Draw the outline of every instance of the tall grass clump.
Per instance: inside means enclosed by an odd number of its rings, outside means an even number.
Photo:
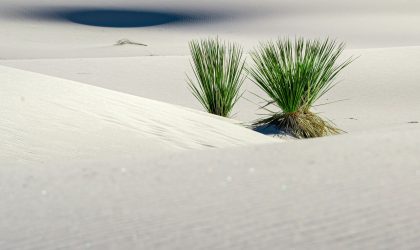
[[[260,46],[251,53],[251,57],[254,64],[253,67],[248,70],[252,81],[262,89],[272,100],[267,100],[267,105],[273,104],[277,106],[281,111],[276,112],[270,111],[270,115],[266,118],[261,119],[254,123],[255,127],[264,126],[275,126],[285,132],[299,138],[311,138],[340,133],[341,131],[332,124],[317,115],[310,110],[316,101],[334,86],[337,75],[354,60],[351,57],[339,64],[338,59],[342,53],[345,45],[329,39],[323,40],[305,40],[302,38],[298,38],[293,41],[289,39],[280,39],[274,42],[261,43]]]
[[[233,107],[241,96],[240,88],[244,80],[243,71],[244,67],[243,52],[241,47],[232,43],[227,44],[216,38],[215,39],[195,40],[189,43],[193,61],[191,64],[195,75],[195,82],[188,76],[188,84],[193,94],[206,110],[210,113],[224,117],[228,117],[232,111]]]

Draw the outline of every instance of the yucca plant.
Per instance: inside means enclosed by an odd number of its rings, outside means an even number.
[[[289,39],[280,39],[274,42],[261,43],[260,46],[251,53],[251,57],[254,65],[248,70],[252,81],[256,84],[271,98],[264,107],[274,103],[281,111],[276,112],[270,111],[270,115],[266,118],[261,119],[255,122],[253,126],[275,126],[287,133],[299,138],[307,138],[318,137],[343,132],[331,123],[323,119],[310,110],[318,99],[334,86],[337,75],[354,60],[351,57],[339,64],[338,59],[344,48],[344,44],[329,39],[323,40],[305,40],[302,38],[298,38],[293,41]]]
[[[193,61],[191,64],[195,75],[195,82],[188,76],[188,84],[193,94],[206,110],[210,113],[224,117],[228,117],[232,111],[233,107],[241,96],[240,88],[245,78],[242,73],[244,68],[243,52],[241,47],[235,44],[222,42],[217,38],[213,39],[195,40],[189,43]]]

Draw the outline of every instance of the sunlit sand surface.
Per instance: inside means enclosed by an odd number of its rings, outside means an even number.
[[[109,2],[99,1],[63,1],[5,0],[0,3],[0,216],[0,249],[313,249],[420,249],[420,98],[420,32],[420,4],[413,1],[301,1],[152,1],[146,3],[130,0]],[[345,55],[359,57],[341,75],[339,84],[320,100],[314,110],[347,132],[341,135],[309,140],[296,140],[273,138],[248,129],[244,125],[262,116],[257,95],[263,95],[249,80],[244,81],[246,92],[235,108],[232,120],[206,114],[186,86],[186,73],[191,74],[188,40],[217,36],[223,39],[241,43],[247,53],[261,41],[285,36],[329,37],[348,43]]]

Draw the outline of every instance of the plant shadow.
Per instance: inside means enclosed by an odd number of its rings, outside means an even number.
[[[254,127],[253,130],[259,133],[270,136],[281,137],[289,137],[294,138],[292,135],[284,130],[280,129],[276,126],[272,125],[259,125],[261,126]]]

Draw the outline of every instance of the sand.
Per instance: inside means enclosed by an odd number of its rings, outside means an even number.
[[[152,2],[141,4],[132,0],[113,2],[6,0],[0,4],[1,41],[0,49],[0,249],[308,249],[420,249],[420,204],[418,200],[420,187],[420,101],[419,96],[420,66],[419,4],[411,1],[310,1],[259,1],[218,1],[196,2],[189,0]],[[342,135],[308,140],[286,140],[263,135],[246,128],[242,124],[259,118],[258,101],[252,93],[262,94],[250,81],[246,80],[244,97],[237,106],[232,120],[206,114],[189,92],[184,80],[190,72],[187,42],[191,39],[214,35],[241,43],[247,53],[261,40],[282,36],[335,37],[348,43],[344,56],[360,56],[343,74],[338,85],[317,104],[332,102],[314,109],[348,132]],[[164,17],[179,17],[180,21],[154,26],[131,28],[94,27],[63,19],[63,13],[92,9],[149,11]],[[114,46],[119,39],[128,39],[148,46],[129,45]]]
[[[128,157],[134,155],[138,157],[143,154],[147,156],[180,150],[226,147],[272,142],[276,140],[253,131],[242,126],[238,122],[168,104],[65,80],[9,68],[1,67],[0,72],[2,82],[0,90],[2,102],[2,118],[0,126],[3,130],[1,134],[3,143],[0,149],[0,158],[7,160],[1,162],[7,165],[12,164],[17,160],[27,165],[34,161],[49,162],[55,162],[85,158],[94,158],[101,154]]]

